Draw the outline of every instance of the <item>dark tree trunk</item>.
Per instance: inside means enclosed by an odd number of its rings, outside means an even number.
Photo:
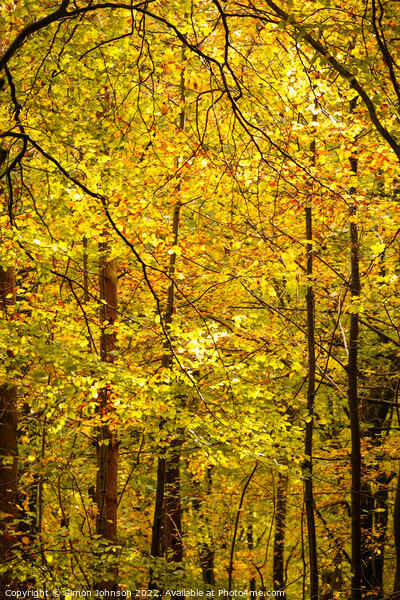
[[[200,558],[202,571],[203,581],[206,585],[213,587],[215,586],[214,558],[214,553],[208,544],[203,542],[201,546],[200,553]],[[252,589],[251,584],[250,589]]]
[[[308,205],[305,209],[306,233],[307,245],[306,243],[307,259],[306,269],[307,277],[307,290],[306,299],[307,321],[308,365],[307,403],[308,417],[306,425],[303,469],[304,479],[304,496],[307,524],[310,571],[310,600],[318,600],[318,579],[317,542],[315,525],[313,483],[313,462],[312,457],[313,447],[314,414],[315,392],[315,380],[316,370],[315,347],[314,290],[312,281],[313,273],[313,248],[312,243],[313,235],[312,212],[312,199],[310,195]],[[311,145],[312,158],[315,162],[315,141]]]
[[[284,556],[285,540],[286,522],[288,477],[285,474],[278,473],[275,519],[274,554],[273,555],[273,575],[274,591],[282,591],[285,587],[285,569]],[[286,599],[286,593],[285,593],[279,597]]]
[[[151,556],[155,558],[165,556],[177,563],[183,560],[182,531],[181,527],[182,513],[180,497],[180,448],[182,441],[180,432],[176,432],[175,437],[166,448],[159,449],[164,454],[158,457],[156,493],[154,513],[152,529]],[[169,281],[167,304],[164,319],[164,332],[168,337],[164,343],[164,353],[162,359],[162,366],[166,369],[171,368],[173,358],[169,333],[174,311],[175,289],[174,279],[177,254],[173,251],[170,255],[168,271]],[[173,220],[174,245],[178,245],[179,233],[179,222],[181,205],[179,201],[175,205]],[[154,577],[154,570],[150,567],[149,580],[149,589],[161,589]],[[165,420],[160,420],[161,430],[165,425]]]
[[[362,539],[361,516],[361,494],[362,472],[361,442],[358,391],[358,376],[359,318],[358,313],[361,289],[359,270],[359,252],[357,218],[357,204],[352,204],[349,209],[350,231],[351,270],[350,285],[351,300],[353,307],[350,317],[349,343],[347,372],[348,378],[348,399],[351,435],[351,541],[352,545],[351,564],[352,579],[351,584],[351,600],[362,600]],[[355,156],[351,156],[349,162],[352,175],[356,176],[358,171],[358,161]],[[357,96],[349,102],[349,114],[353,113],[357,104]],[[349,190],[351,195],[356,194],[356,188],[353,184]],[[355,40],[352,40],[350,48],[354,48]]]
[[[348,398],[351,433],[351,526],[352,556],[351,567],[352,571],[351,600],[361,600],[362,564],[361,509],[361,469],[362,465],[358,397],[358,344],[359,328],[358,305],[360,294],[358,235],[356,219],[356,209],[354,205],[350,211],[351,278],[350,287],[353,310],[350,316],[349,352],[348,361]]]
[[[12,382],[6,379],[0,386],[0,511],[2,515],[0,521],[0,563],[5,564],[11,561],[13,553],[12,548],[17,541],[14,531],[13,521],[17,518],[17,461],[18,457],[17,438],[17,398],[16,389]],[[15,304],[16,294],[15,267],[9,267],[5,270],[0,267],[0,303],[4,318],[8,319],[7,308]],[[6,590],[13,587],[13,581],[12,566],[0,575],[0,589],[1,597],[5,597]]]
[[[400,599],[400,467],[399,469],[397,480],[394,509],[394,534],[396,561],[395,576],[393,593],[393,598]]]
[[[307,284],[306,304],[307,326],[308,366],[307,401],[308,417],[305,428],[305,441],[304,448],[305,458],[303,464],[304,490],[304,497],[307,525],[310,574],[310,600],[318,600],[319,589],[318,591],[319,576],[318,571],[317,548],[314,508],[313,479],[313,443],[314,421],[315,389],[316,366],[315,349],[315,302],[313,280],[313,229],[312,192],[310,192],[305,210],[306,250],[307,260],[306,264]],[[316,165],[316,143],[314,138],[310,145],[310,152],[312,163]],[[316,115],[312,123],[314,136],[316,123]],[[317,109],[317,100],[315,104]]]
[[[228,592],[230,596],[232,589],[233,580],[234,564],[234,559],[236,539],[237,538],[239,522],[246,492],[258,466],[258,463],[256,463],[245,484],[242,491],[239,504],[236,515],[233,536],[231,545],[230,558],[228,570],[229,575],[228,580]]]
[[[100,535],[112,545],[117,542],[118,470],[118,445],[116,431],[108,425],[104,425],[99,429],[96,446],[97,454],[96,500],[98,511],[96,522],[96,534]],[[107,246],[104,242],[99,248],[100,252],[100,269],[99,274],[100,298],[103,302],[100,315],[100,320],[103,325],[100,342],[100,356],[102,361],[110,363],[114,361],[113,351],[116,347],[116,338],[115,333],[106,333],[105,328],[112,328],[117,318],[117,275],[114,261],[107,261]],[[103,387],[99,395],[99,415],[109,414],[112,410],[111,391],[109,387]],[[109,581],[100,580],[96,585],[96,589],[107,590],[116,590],[117,586],[118,573],[117,566],[110,563],[109,573],[113,573],[113,579]]]
[[[176,562],[181,562],[183,558],[182,529],[181,525],[182,517],[182,511],[180,497],[180,460],[181,432],[176,432],[176,436],[170,444],[169,453],[167,448],[161,450],[168,455],[158,457],[156,493],[152,530],[151,556],[155,558],[166,555]],[[164,343],[164,352],[161,365],[166,369],[171,368],[173,356],[169,332],[173,317],[175,297],[175,285],[174,280],[177,255],[174,251],[170,256],[168,269],[169,283],[166,311],[163,322],[166,339]],[[185,68],[181,70],[180,93],[180,98],[182,109],[179,116],[178,129],[182,132],[185,128]],[[178,245],[179,235],[179,226],[181,206],[180,199],[175,204],[172,229],[174,238],[174,245]],[[154,571],[151,566],[149,574],[149,589],[161,589],[153,575]],[[185,61],[185,49],[183,45],[182,50],[182,61]],[[165,425],[165,421],[161,420],[160,429]],[[180,183],[176,190],[180,192]]]
[[[180,495],[180,448],[182,440],[180,438],[176,438],[170,448],[171,454],[170,458],[166,461],[164,497],[162,545],[163,549],[163,553],[175,562],[181,562],[183,558],[182,529],[181,523],[182,519],[182,513]]]
[[[254,548],[254,540],[253,527],[252,523],[248,525],[247,532],[247,537],[248,547],[251,552]],[[250,579],[249,584],[249,588],[251,592],[255,592],[256,590],[256,578],[253,574]]]

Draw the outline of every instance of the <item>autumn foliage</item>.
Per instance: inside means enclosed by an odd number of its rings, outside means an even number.
[[[283,590],[286,598],[377,600],[400,597],[399,370],[400,365],[399,274],[400,113],[398,5],[394,2],[281,1],[158,0],[141,2],[16,0],[1,4],[0,84],[0,237],[0,591],[46,589],[83,590]]]

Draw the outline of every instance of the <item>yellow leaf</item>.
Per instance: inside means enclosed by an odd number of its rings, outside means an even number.
[[[175,245],[171,247],[171,249],[167,252],[171,255],[172,254],[177,254],[175,255],[180,256],[182,251],[181,250],[179,246]]]

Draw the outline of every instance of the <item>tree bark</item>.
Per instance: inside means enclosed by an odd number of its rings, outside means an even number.
[[[304,482],[304,494],[307,524],[310,570],[310,600],[318,600],[318,575],[317,546],[314,511],[313,480],[312,481],[313,465],[312,459],[313,441],[314,415],[315,383],[315,372],[316,368],[315,353],[314,293],[314,291],[311,279],[313,275],[312,252],[312,210],[311,205],[305,208],[306,216],[307,259],[307,293],[306,297],[307,315],[308,366],[308,377],[307,398],[308,420],[306,424],[305,441],[305,459],[303,464]]]
[[[279,596],[284,599],[286,599],[285,584],[285,567],[284,558],[285,538],[286,524],[287,500],[288,476],[285,474],[278,473],[275,519],[274,554],[273,555],[273,575],[274,591],[284,591],[284,595]]]
[[[174,562],[181,562],[183,558],[182,527],[182,512],[180,496],[180,466],[181,432],[176,432],[175,436],[169,443],[168,448],[162,449],[163,456],[158,456],[156,494],[152,529],[151,556],[155,558],[165,556]],[[163,321],[164,333],[166,337],[164,344],[164,351],[161,363],[164,369],[171,369],[173,360],[173,354],[169,334],[174,312],[175,294],[175,286],[174,279],[177,255],[174,251],[170,255],[168,269],[169,283],[166,309]],[[172,229],[174,246],[178,245],[181,204],[179,198],[174,209]],[[154,577],[154,570],[151,566],[149,573],[149,583],[148,588],[152,590],[162,588]],[[180,97],[182,108],[185,101],[185,81],[184,69],[181,70]],[[179,117],[178,127],[182,132],[185,127],[185,112],[183,107]],[[166,421],[161,419],[160,428],[164,427]],[[184,48],[182,48],[182,62],[185,58]],[[178,183],[177,189],[178,193],[181,187]]]
[[[308,366],[307,401],[308,418],[305,429],[305,444],[304,448],[305,456],[303,464],[304,490],[304,497],[307,525],[310,572],[310,600],[318,600],[318,584],[319,576],[318,571],[317,548],[314,508],[313,479],[313,460],[312,456],[313,450],[314,414],[315,392],[316,363],[315,352],[315,318],[314,314],[315,306],[313,279],[313,227],[312,204],[312,193],[310,193],[305,210],[306,248],[307,258],[306,266],[307,282],[306,304],[307,324]],[[315,166],[316,150],[315,139],[310,143],[311,161]],[[313,118],[313,125],[317,124]]]
[[[248,548],[251,552],[254,548],[254,536],[253,525],[251,522],[248,526],[247,531],[247,538]],[[250,578],[249,584],[249,588],[250,592],[255,592],[256,590],[256,578],[253,574]]]
[[[362,596],[361,590],[362,574],[362,543],[361,520],[361,471],[362,465],[358,397],[358,345],[359,327],[358,304],[361,290],[359,270],[358,230],[356,220],[356,208],[353,204],[350,210],[351,281],[350,288],[353,311],[350,315],[349,351],[347,372],[348,376],[348,398],[351,433],[351,535],[352,545],[351,568],[352,572],[351,593],[351,600],[361,600]]]
[[[168,557],[174,562],[181,562],[183,558],[182,529],[182,513],[180,495],[180,449],[182,441],[180,437],[176,437],[170,445],[169,450],[171,453],[170,457],[166,460],[163,519],[163,529],[162,542],[163,554]]]
[[[393,594],[393,598],[400,599],[400,467],[398,472],[394,509],[394,534],[396,561],[395,576]]]
[[[17,496],[18,492],[17,479],[17,464],[18,458],[17,435],[17,400],[16,387],[6,378],[0,385],[0,487],[1,491],[0,498],[0,563],[7,564],[12,558],[12,547],[17,541],[12,524],[17,517]],[[7,308],[14,305],[16,300],[16,288],[15,267],[9,267],[5,270],[0,267],[0,304],[3,314],[3,318],[8,319]],[[13,587],[12,567],[0,575],[0,596],[5,597],[6,590]]]
[[[117,542],[118,470],[118,444],[116,430],[108,424],[99,429],[96,446],[97,464],[96,492],[96,500],[98,511],[96,522],[96,533],[109,542],[111,546]],[[114,332],[106,334],[106,329],[112,328],[117,318],[117,276],[115,262],[107,259],[107,243],[99,244],[100,256],[99,283],[100,289],[100,299],[103,303],[100,314],[102,329],[100,341],[100,357],[103,362],[113,363],[114,359],[113,351],[116,347],[116,336]],[[102,417],[113,411],[110,396],[110,386],[106,386],[100,390],[99,399],[99,413]],[[96,589],[103,590],[116,590],[117,586],[118,572],[117,566],[111,564],[109,571],[114,577],[110,580],[100,580],[96,585]]]
[[[228,589],[229,595],[232,590],[234,565],[234,557],[236,540],[238,532],[238,528],[243,504],[246,492],[258,466],[258,463],[256,463],[252,471],[248,477],[242,491],[239,504],[236,515],[233,536],[231,545],[230,558],[228,572],[229,573],[228,580]]]
[[[180,485],[180,450],[181,440],[178,432],[175,438],[171,441],[168,448],[162,449],[163,455],[158,457],[157,472],[156,495],[152,529],[151,556],[155,558],[167,555],[175,562],[181,562],[183,557],[181,520]],[[168,336],[164,343],[164,352],[161,363],[164,369],[170,369],[173,358],[170,345],[169,332],[173,317],[175,293],[174,279],[177,254],[173,251],[170,255],[168,270],[169,280],[167,303],[164,319],[164,326],[165,332]],[[179,201],[175,205],[173,220],[174,247],[178,244],[179,234],[179,222],[181,205]],[[153,571],[151,567],[150,574],[149,589],[160,589],[153,576]],[[160,422],[160,429],[164,427],[166,422],[163,418]]]

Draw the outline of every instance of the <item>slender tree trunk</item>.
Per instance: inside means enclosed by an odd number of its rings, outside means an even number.
[[[254,548],[254,538],[253,525],[251,522],[248,526],[247,531],[247,541],[249,550],[252,551]],[[252,575],[249,582],[249,589],[252,593],[256,591],[256,576]]]
[[[181,562],[183,558],[182,529],[182,512],[180,496],[180,449],[182,441],[178,432],[178,436],[174,439],[169,448],[170,456],[166,462],[163,518],[164,518],[162,543],[164,556],[169,554],[171,560],[175,562]]]
[[[16,387],[6,379],[0,385],[0,519],[0,563],[5,564],[12,559],[12,547],[17,541],[14,533],[13,522],[17,517],[17,462],[18,458],[17,437],[17,400]],[[0,304],[3,314],[3,318],[8,319],[7,309],[15,304],[16,296],[16,290],[15,267],[9,267],[5,270],[0,266]],[[0,597],[5,597],[6,590],[13,587],[12,567],[0,575]]]
[[[83,278],[84,298],[84,302],[87,304],[89,301],[89,272],[88,263],[87,242],[87,238],[88,237],[84,236],[82,241],[83,249],[84,249],[83,254]]]
[[[353,309],[350,315],[350,324],[347,373],[348,377],[348,399],[351,434],[351,539],[352,543],[351,566],[352,575],[351,588],[351,600],[362,600],[362,557],[361,486],[362,465],[360,423],[358,393],[358,373],[359,319],[358,313],[361,288],[359,270],[359,254],[357,216],[357,207],[354,203],[349,209],[350,227],[351,273],[350,286],[351,300]],[[356,177],[358,170],[358,159],[352,155],[349,160],[351,173]],[[349,114],[353,113],[357,103],[357,96],[349,102]],[[351,196],[356,193],[356,186],[351,186],[350,191]]]
[[[284,591],[285,585],[285,568],[284,557],[285,539],[286,523],[287,501],[288,475],[284,474],[278,473],[275,521],[274,551],[273,558],[273,575],[274,591]],[[286,592],[279,597],[285,599],[286,597]]]
[[[241,513],[244,500],[247,489],[253,477],[258,466],[258,463],[256,463],[252,471],[248,477],[241,494],[239,505],[237,510],[232,541],[231,545],[230,558],[228,572],[229,573],[228,580],[228,594],[232,591],[233,578],[234,566],[234,561],[235,547]]]
[[[351,433],[351,526],[352,556],[351,567],[352,571],[351,600],[361,600],[362,564],[361,504],[361,471],[362,465],[358,397],[358,344],[359,328],[358,305],[361,289],[359,273],[359,263],[358,232],[356,220],[356,206],[351,206],[350,213],[351,277],[350,287],[353,310],[350,315],[349,355],[348,360],[348,397]]]
[[[394,536],[396,560],[395,577],[394,583],[393,596],[396,600],[400,600],[400,467],[399,470],[397,480],[394,509]]]
[[[200,558],[201,562],[203,581],[206,585],[213,587],[215,586],[214,558],[214,552],[209,545],[203,542],[200,552],[201,552]],[[250,580],[250,589],[254,589],[251,586],[253,580]]]
[[[182,512],[180,496],[180,452],[182,441],[180,432],[176,432],[175,437],[167,447],[162,450],[163,456],[158,456],[156,494],[152,529],[151,556],[155,558],[165,556],[175,562],[181,562],[183,558],[182,527]],[[173,357],[169,334],[174,312],[175,294],[175,286],[174,279],[177,255],[173,251],[170,255],[168,270],[169,282],[166,312],[163,320],[164,332],[168,337],[164,343],[164,352],[161,363],[164,369],[171,369]],[[180,199],[175,203],[172,228],[175,247],[178,243],[179,237],[179,226],[181,206]],[[151,566],[149,573],[149,590],[161,589],[154,575],[154,570]],[[180,98],[183,107],[185,100],[185,82],[183,69],[181,73]],[[179,117],[179,129],[183,131],[185,127],[185,112],[183,108]],[[166,421],[162,419],[160,423],[160,428],[165,427]],[[181,60],[185,59],[183,48]],[[177,191],[181,188],[178,184]]]
[[[117,517],[118,495],[117,487],[118,473],[118,445],[116,432],[113,427],[107,424],[99,429],[96,446],[97,457],[96,501],[98,508],[96,523],[96,534],[100,535],[112,545],[117,542]],[[100,267],[99,271],[100,299],[103,303],[100,316],[102,327],[100,343],[100,356],[102,361],[110,363],[114,362],[113,351],[116,347],[116,340],[115,333],[106,333],[106,328],[112,328],[117,318],[117,275],[114,260],[107,260],[107,245],[103,243],[99,245],[100,255]],[[109,385],[101,389],[99,396],[99,415],[108,415],[112,410]],[[113,573],[113,579],[109,581],[101,581],[96,584],[96,588],[100,590],[115,590],[117,586],[118,571],[115,565],[110,564],[109,572]]]
[[[175,438],[168,448],[161,450],[165,454],[158,457],[156,493],[152,530],[151,553],[152,557],[157,558],[169,553],[174,562],[182,561],[183,553],[181,522],[180,483],[180,474],[179,469],[181,440],[179,435],[179,439]],[[168,269],[169,281],[167,304],[164,320],[164,328],[168,335],[173,318],[175,289],[174,280],[176,261],[176,253],[172,252],[170,256]],[[173,223],[174,246],[178,245],[179,233],[179,222],[181,205],[178,200],[174,210]],[[171,368],[172,360],[170,341],[166,340],[164,344],[164,352],[161,365],[166,369]],[[153,569],[150,569],[150,576],[149,589],[158,589],[158,584],[153,578]],[[166,425],[165,420],[160,420],[160,429]]]
[[[318,575],[317,546],[314,511],[313,481],[312,477],[313,469],[312,453],[313,447],[314,410],[315,388],[315,374],[316,366],[315,355],[314,292],[312,282],[313,271],[312,256],[313,251],[312,246],[312,210],[311,205],[306,208],[307,265],[308,288],[306,297],[307,313],[308,364],[308,377],[307,398],[308,420],[306,424],[305,443],[305,458],[303,466],[304,478],[304,493],[308,535],[308,539],[310,570],[310,596],[311,600],[318,600]]]
[[[180,497],[180,452],[182,441],[180,432],[176,432],[174,439],[170,443],[167,451],[168,455],[165,461],[164,486],[163,527],[161,547],[164,555],[169,555],[174,562],[181,562],[183,558],[182,529],[181,527],[182,513]],[[167,306],[164,322],[168,334],[173,318],[175,295],[175,287],[174,280],[176,261],[176,253],[170,254],[169,270],[170,282],[169,284]],[[181,205],[179,200],[174,207],[173,224],[174,246],[178,245],[179,235],[179,225]],[[165,351],[162,362],[164,368],[170,368],[172,364],[172,356],[170,342],[166,340],[164,347]]]
[[[314,306],[315,302],[313,280],[313,247],[312,243],[313,237],[312,194],[310,194],[305,212],[307,265],[306,263],[307,285],[306,303],[307,319],[308,367],[307,403],[308,417],[305,430],[305,459],[303,464],[304,484],[304,496],[307,524],[310,572],[310,600],[318,600],[318,573],[317,544],[315,524],[313,484],[313,460],[312,456],[313,450],[314,413],[315,393],[316,360],[315,355],[315,325]],[[309,146],[313,163],[315,166],[315,158],[316,148],[314,139]]]

